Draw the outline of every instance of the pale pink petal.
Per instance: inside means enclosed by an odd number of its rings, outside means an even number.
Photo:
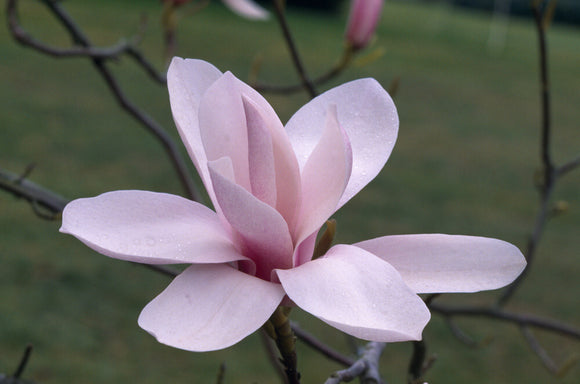
[[[249,19],[259,20],[263,20],[269,18],[269,13],[264,9],[254,2],[250,0],[222,0],[230,9],[240,15]]]
[[[242,97],[247,124],[248,136],[248,156],[251,191],[254,196],[272,207],[276,207],[276,199],[277,195],[276,186],[276,174],[272,139],[265,120],[262,116],[257,106],[248,98],[244,96]]]
[[[181,274],[158,296],[143,309],[138,321],[140,326],[155,337],[160,342],[176,348],[192,351],[208,351],[226,348],[236,343],[260,328],[269,318],[284,297],[284,292],[279,284],[270,283],[238,271],[225,264],[193,265]]]
[[[244,239],[242,253],[256,262],[257,269],[256,276],[266,279],[270,279],[270,272],[275,268],[290,268],[292,264],[293,245],[287,225],[283,218],[275,209],[261,201],[244,189],[220,173],[211,161],[208,165],[217,200],[227,221],[238,234]]]
[[[303,168],[301,177],[302,181],[302,204],[299,219],[294,237],[297,244],[317,230],[334,212],[347,184],[352,165],[352,157],[347,140],[340,127],[336,117],[336,106],[332,105],[328,107],[325,129],[316,148],[312,151],[308,160]]]
[[[336,104],[338,111],[338,122],[348,135],[352,149],[353,160],[352,175],[336,209],[340,207],[359,191],[379,173],[387,160],[395,143],[398,130],[398,116],[394,103],[388,94],[375,79],[362,79],[347,83],[332,89],[315,98],[300,109],[287,123],[286,128],[296,154],[301,169],[303,169],[310,155],[320,140],[323,130],[326,112],[330,104]]]
[[[222,263],[247,259],[238,252],[220,222],[215,212],[200,204],[174,195],[144,191],[116,191],[103,194],[96,197],[74,200],[64,208],[61,232],[71,234],[93,249],[107,256],[119,259],[150,264],[195,263]]]
[[[167,80],[171,106],[174,120],[182,140],[194,164],[213,202],[213,194],[206,164],[207,160],[201,139],[199,127],[199,105],[204,93],[214,82],[222,76],[221,72],[211,64],[201,60],[187,59],[176,57],[171,61],[167,75]]]
[[[404,283],[400,275],[393,267],[372,254],[357,247],[346,245],[337,245],[329,250],[326,256],[307,263],[293,269],[276,271],[281,283],[289,298],[301,308],[340,330],[346,333],[366,340],[390,342],[421,339],[421,333],[430,318],[429,312],[422,300]]]
[[[199,120],[201,136],[208,162],[229,156],[233,164],[236,183],[251,191],[248,164],[248,142],[246,121],[239,84],[241,83],[233,74],[227,72],[213,84],[205,93],[200,103],[199,112]]]
[[[276,189],[277,193],[276,202],[276,209],[280,212],[287,222],[292,231],[296,223],[300,201],[301,186],[299,166],[290,141],[282,124],[275,111],[270,105],[260,94],[243,82],[237,80],[237,86],[239,91],[245,98],[250,100],[264,121],[265,125],[269,130],[271,136],[274,156],[274,163],[276,172]]]
[[[395,267],[401,274],[406,283],[417,293],[456,292],[473,292],[499,288],[511,283],[522,271],[527,263],[518,248],[509,243],[496,239],[480,237],[436,234],[387,236],[353,244],[382,258]]]
[[[315,231],[308,237],[301,242],[295,249],[293,259],[294,260],[293,265],[295,267],[303,264],[311,260],[313,256],[313,252],[315,248],[318,232],[319,231]]]

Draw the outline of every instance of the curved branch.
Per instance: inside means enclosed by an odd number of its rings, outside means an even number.
[[[344,52],[343,55],[338,63],[326,73],[318,77],[311,80],[311,84],[314,86],[320,86],[340,75],[347,67],[352,58],[352,50],[347,48]],[[278,94],[289,94],[298,92],[304,89],[304,84],[282,85],[274,85],[257,82],[252,85],[257,91]]]
[[[52,215],[40,215],[44,219],[52,218],[56,218],[62,211],[68,202],[68,200],[59,195],[36,184],[18,175],[0,169],[0,189],[4,189],[16,197],[24,199],[30,203],[34,207],[40,207],[48,211]]]
[[[429,308],[432,312],[446,316],[482,317],[510,322],[521,326],[525,326],[542,329],[548,331],[578,340],[580,340],[580,330],[569,325],[553,320],[527,314],[521,314],[510,312],[500,309],[474,306],[470,307],[459,306],[455,307],[432,303]]]
[[[531,268],[535,257],[535,252],[547,220],[549,207],[548,206],[550,198],[555,186],[558,174],[552,161],[550,144],[551,140],[551,118],[550,87],[548,67],[548,57],[546,35],[546,26],[540,1],[532,1],[531,6],[537,32],[540,78],[541,117],[540,142],[540,155],[542,171],[542,179],[539,186],[540,194],[540,206],[534,226],[533,232],[529,238],[525,255],[528,264],[524,270],[512,284],[510,284],[497,301],[500,306],[505,305],[515,293],[525,279]]]
[[[558,177],[562,176],[567,173],[575,169],[576,168],[580,167],[580,155],[575,158],[565,163],[556,169],[556,173]]]
[[[122,53],[127,53],[145,69],[147,73],[159,82],[163,79],[134,47],[129,44],[107,49],[95,48],[87,37],[61,6],[59,2],[52,0],[42,0],[43,4],[49,9],[54,16],[64,27],[73,41],[78,47],[63,51],[43,44],[37,40],[32,39],[22,28],[18,23],[17,6],[17,0],[7,0],[7,16],[11,32],[16,31],[15,39],[19,42],[47,54],[55,54],[61,57],[76,57],[83,56],[89,58],[107,85],[119,105],[136,120],[161,143],[171,161],[181,183],[188,197],[196,201],[201,201],[201,196],[196,187],[177,146],[169,134],[156,121],[130,101],[121,88],[115,77],[108,67],[106,61],[115,58]]]
[[[555,363],[544,348],[541,345],[529,328],[524,326],[521,329],[523,335],[531,349],[536,353],[540,360],[547,370],[553,374],[557,374],[558,369]]]
[[[307,74],[290,31],[285,15],[283,0],[273,0],[276,15],[291,55],[294,65],[302,83],[302,87],[308,92],[311,98],[317,97],[317,92]]]
[[[316,350],[328,358],[342,365],[346,366],[350,366],[354,364],[355,360],[338,352],[316,338],[312,335],[306,331],[299,327],[297,323],[291,321],[290,324],[293,331],[297,338],[312,348]]]
[[[361,382],[368,383],[374,383],[378,384],[382,383],[379,372],[379,359],[387,343],[373,342],[369,342],[366,346],[360,358],[352,364],[349,368],[333,373],[325,382],[325,384],[338,384],[342,382],[349,382],[358,377],[361,377]]]

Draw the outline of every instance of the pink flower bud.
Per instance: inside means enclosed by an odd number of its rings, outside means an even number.
[[[369,42],[374,33],[377,24],[380,16],[383,4],[383,0],[352,0],[351,5],[350,14],[347,26],[345,37],[348,43],[356,50],[364,48]]]

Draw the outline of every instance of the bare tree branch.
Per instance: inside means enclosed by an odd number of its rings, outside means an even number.
[[[525,327],[521,327],[522,334],[523,334],[530,347],[536,354],[540,360],[547,370],[553,374],[557,373],[558,369],[556,365],[547,352],[541,345],[532,332],[529,328],[524,326]]]
[[[296,70],[302,82],[302,86],[309,94],[311,98],[317,97],[317,92],[312,82],[307,75],[305,68],[300,57],[289,27],[286,20],[283,0],[273,0],[276,15],[291,55]]]
[[[369,342],[366,346],[360,358],[356,361],[348,368],[344,370],[338,371],[331,375],[325,382],[325,384],[338,384],[342,382],[349,382],[360,376],[362,384],[378,384],[383,383],[379,371],[379,363],[380,357],[387,343],[373,342]]]
[[[447,316],[480,317],[504,321],[516,324],[516,325],[525,326],[541,329],[573,339],[580,340],[580,330],[571,326],[554,320],[527,314],[521,314],[510,312],[497,308],[492,308],[471,306],[459,306],[455,307],[432,303],[429,308],[431,312]]]
[[[3,189],[15,196],[15,197],[24,199],[30,203],[37,214],[44,219],[55,219],[62,211],[68,202],[65,198],[18,175],[0,169],[0,189]],[[40,208],[46,210],[45,215],[42,214]]]
[[[20,43],[44,53],[55,55],[59,57],[76,57],[83,56],[89,58],[107,85],[119,105],[136,120],[161,143],[172,163],[187,196],[193,200],[200,201],[201,197],[196,187],[176,144],[163,127],[142,110],[137,107],[124,93],[115,77],[108,67],[106,61],[115,58],[122,53],[127,53],[146,70],[148,74],[158,82],[163,79],[135,48],[128,43],[105,49],[95,48],[87,37],[56,0],[40,0],[50,10],[53,15],[65,28],[76,46],[68,50],[63,51],[45,45],[39,41],[31,38],[18,23],[17,6],[17,0],[7,0],[7,16],[11,31],[15,39]]]
[[[452,334],[460,341],[466,345],[475,348],[480,344],[459,327],[452,317],[446,317],[445,319],[448,326]]]
[[[354,364],[355,360],[340,353],[317,339],[312,335],[306,331],[301,328],[297,323],[291,321],[291,327],[298,339],[328,358],[345,366],[350,366]]]
[[[549,203],[551,196],[555,186],[557,173],[552,161],[551,150],[550,146],[551,140],[551,120],[550,87],[548,67],[548,57],[546,35],[546,31],[547,25],[544,21],[544,16],[541,7],[541,1],[532,1],[531,6],[536,28],[538,39],[538,46],[540,77],[541,116],[540,139],[540,154],[542,173],[542,179],[539,184],[540,196],[539,210],[535,222],[533,231],[528,241],[525,255],[527,262],[527,266],[514,282],[503,292],[498,301],[498,305],[505,305],[513,296],[522,283],[526,278],[534,262],[537,246],[539,242],[548,217]]]
[[[562,176],[575,169],[579,167],[580,167],[580,155],[575,158],[557,168],[556,171],[558,177]]]
[[[343,55],[338,63],[326,73],[318,77],[311,80],[311,84],[314,86],[320,86],[337,77],[347,68],[353,56],[352,51],[348,49],[344,51]],[[304,89],[304,84],[282,85],[277,85],[267,84],[260,82],[256,82],[251,85],[258,91],[277,94],[289,94],[301,91]]]
[[[23,355],[18,367],[13,375],[13,378],[18,379],[21,377],[26,367],[32,352],[32,345],[28,344],[26,348]]]

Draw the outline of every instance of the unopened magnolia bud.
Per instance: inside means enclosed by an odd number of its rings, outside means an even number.
[[[345,39],[352,49],[357,50],[364,48],[369,42],[373,35],[380,17],[383,4],[383,0],[352,0],[351,5],[349,18],[345,35]]]

